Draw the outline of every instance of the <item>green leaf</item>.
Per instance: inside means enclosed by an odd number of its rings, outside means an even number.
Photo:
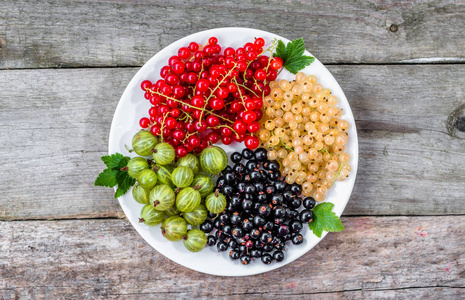
[[[107,169],[100,173],[95,181],[94,185],[96,186],[100,186],[113,187],[117,185],[117,181],[116,179],[118,171],[117,170]]]
[[[323,232],[323,231],[334,232],[338,232],[344,230],[344,226],[338,216],[332,211],[334,204],[329,202],[325,202],[318,205],[313,208],[313,222],[309,223],[309,227],[313,232],[316,236],[320,238]]]
[[[273,55],[279,57],[283,60],[283,67],[287,69],[291,73],[295,74],[309,65],[316,59],[310,56],[303,55],[305,51],[305,46],[303,38],[299,38],[290,42],[285,46],[283,42],[279,39],[276,51]]]
[[[276,53],[273,55],[276,56],[280,57],[283,59],[283,63],[286,57],[287,60],[286,51],[286,47],[282,41],[280,40],[279,39],[278,44],[276,49]]]
[[[102,173],[100,173],[95,182],[95,186],[104,186],[111,187],[118,186],[115,195],[115,199],[125,194],[129,189],[129,188],[135,184],[135,179],[129,176],[128,172],[124,169],[127,165],[130,159],[129,157],[126,157],[119,153],[100,157],[107,167]]]
[[[116,179],[118,186],[117,190],[115,194],[115,198],[117,198],[125,194],[129,189],[129,188],[135,184],[135,179],[130,176],[129,175],[127,171],[119,171],[117,175],[116,174]]]
[[[101,157],[102,160],[108,168],[113,169],[117,168],[121,168],[120,165],[121,162],[124,161],[125,157],[121,154],[119,153],[115,153],[115,154],[104,156]]]
[[[295,60],[294,62],[290,63],[288,63],[285,67],[287,70],[293,74],[297,74],[300,70],[304,69],[304,68],[312,63],[315,59],[314,57],[306,56],[301,56],[300,60]]]

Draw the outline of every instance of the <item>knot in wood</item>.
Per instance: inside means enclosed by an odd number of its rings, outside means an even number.
[[[397,32],[398,30],[398,25],[394,24],[392,24],[391,26],[390,24],[389,30],[392,32]]]
[[[453,111],[449,116],[447,120],[447,125],[446,125],[448,133],[452,136],[461,138],[465,138],[465,104],[463,104]]]

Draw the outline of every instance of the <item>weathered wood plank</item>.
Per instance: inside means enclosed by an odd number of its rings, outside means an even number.
[[[0,219],[11,219],[105,217],[123,216],[110,188],[93,187],[93,180],[104,167],[99,157],[106,154],[111,120],[120,95],[137,69],[119,69],[16,70],[0,71],[0,140],[3,171],[0,188]],[[354,110],[360,141],[360,165],[354,190],[345,215],[464,214],[465,176],[465,140],[447,134],[446,124],[450,113],[465,102],[465,70],[461,65],[391,66],[329,66],[344,90]]]
[[[225,278],[198,273],[172,262],[147,245],[126,220],[89,220],[0,222],[0,289],[5,299],[27,298],[106,299],[124,297],[130,299],[143,299],[164,298],[170,299],[215,298],[274,298],[287,299],[302,296],[306,298],[321,299],[382,297],[396,299],[416,299],[429,295],[457,298],[463,297],[465,290],[465,216],[448,216],[444,217],[364,217],[342,218],[347,230],[336,234],[330,234],[317,246],[308,253],[293,263],[271,272],[246,278],[240,277]]]
[[[181,0],[169,1],[164,0],[152,1],[31,1],[17,0],[0,2],[0,68],[38,68],[78,66],[140,66],[158,51],[181,37],[206,29],[231,26],[256,28],[276,33],[291,39],[302,37],[307,41],[308,49],[325,63],[377,63],[408,62],[412,63],[465,62],[465,50],[463,46],[465,39],[465,3],[450,0],[430,1],[336,1],[332,3],[325,1],[243,1],[237,0],[221,2],[198,0],[186,2]]]

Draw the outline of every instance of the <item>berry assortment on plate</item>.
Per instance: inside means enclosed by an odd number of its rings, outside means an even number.
[[[349,138],[347,131],[349,123],[341,118],[344,112],[337,105],[338,99],[320,84],[315,76],[299,72],[313,62],[314,58],[304,55],[305,48],[302,38],[285,44],[280,40],[266,41],[260,37],[244,42],[241,47],[223,47],[217,37],[212,37],[204,44],[193,41],[177,50],[160,70],[158,80],[143,80],[140,84],[144,98],[151,104],[146,116],[138,116],[140,130],[133,135],[131,151],[139,155],[131,158],[118,153],[101,157],[107,167],[96,180],[94,185],[116,187],[115,198],[122,196],[132,187],[132,196],[141,206],[139,222],[149,226],[159,226],[163,236],[171,242],[183,241],[186,250],[197,253],[207,246],[216,248],[218,252],[228,252],[231,259],[246,265],[256,260],[267,264],[284,261],[288,247],[305,243],[305,224],[319,238],[324,231],[340,231],[344,228],[338,217],[332,212],[333,204],[328,202],[320,203],[337,180],[344,180],[350,173],[350,157],[344,148]],[[242,142],[244,150],[227,154],[221,146]],[[290,81],[279,77],[283,68],[296,76]]]

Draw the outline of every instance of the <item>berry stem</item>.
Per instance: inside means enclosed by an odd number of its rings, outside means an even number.
[[[334,181],[333,179],[332,185],[334,185],[334,184],[337,179],[337,178],[339,175],[342,169],[345,164],[343,163],[342,162],[338,170],[338,171],[335,176]]]
[[[239,135],[235,129],[227,125],[217,125],[216,128],[226,127],[227,128],[231,129],[236,135],[236,137],[239,137]]]
[[[239,87],[238,87],[238,91],[241,99],[241,101],[245,109],[245,101],[243,100],[243,96],[241,91]],[[237,85],[235,86],[240,86],[239,85],[236,80],[235,78],[231,80]]]
[[[256,97],[259,97],[255,92],[246,86],[242,84],[236,83],[236,85],[242,87],[247,90],[254,94]],[[256,83],[256,80],[255,81]]]
[[[211,91],[211,93],[205,101],[205,103],[203,107],[204,112],[205,111],[210,99],[212,98],[215,92],[225,80],[229,75],[230,77],[231,72],[236,68],[237,64],[235,63],[233,68],[231,68],[227,74],[222,77],[221,81],[219,81],[215,88]],[[201,125],[202,119],[201,117],[199,120],[199,125]],[[194,93],[195,95],[195,91],[194,89]]]
[[[168,115],[168,113],[165,113],[165,114],[163,118],[162,125],[161,123],[160,131],[161,141],[164,142],[163,131],[165,125],[165,121]]]

